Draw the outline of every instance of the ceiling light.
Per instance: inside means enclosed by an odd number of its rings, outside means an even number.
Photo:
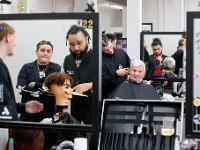
[[[110,4],[110,7],[122,10],[123,8],[123,7],[118,5]]]

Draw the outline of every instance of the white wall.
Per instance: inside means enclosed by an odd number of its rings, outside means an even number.
[[[186,21],[187,11],[199,11],[200,8],[198,6],[198,0],[143,0],[143,18],[142,18],[144,23],[153,23],[153,31],[168,32],[182,31],[186,29]]]
[[[102,30],[106,30],[106,31],[111,33],[118,32],[122,32],[122,10],[116,9],[111,9],[111,8],[107,6],[108,7],[103,7],[102,5],[98,7],[98,10],[101,15],[102,19],[101,18],[102,23],[101,21],[101,26]]]
[[[42,13],[59,12],[71,12],[75,9],[73,8],[74,4],[74,0],[23,0],[24,8],[24,13],[30,13],[31,9],[35,11],[34,12],[38,13]],[[19,12],[17,6],[17,4],[19,0],[12,0],[11,8],[11,12],[9,13],[17,13]]]

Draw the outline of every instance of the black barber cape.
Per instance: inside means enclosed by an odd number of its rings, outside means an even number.
[[[148,99],[159,100],[160,98],[157,93],[153,86],[151,85],[146,84],[144,81],[140,83],[135,83],[128,79],[119,85],[108,97],[109,98],[113,99],[117,98],[124,99]]]
[[[45,139],[45,141],[43,150],[50,150],[52,146],[56,146],[60,144],[62,142],[66,140],[70,141],[74,141],[74,138],[79,137],[83,137],[83,134],[79,132],[72,132],[56,131],[53,130],[49,131],[44,131]],[[47,123],[47,124],[51,123],[60,124],[69,124],[80,125],[80,122],[78,121],[66,111],[67,107],[65,106],[56,106],[56,110],[55,115],[51,118],[47,118],[43,119],[42,123]]]

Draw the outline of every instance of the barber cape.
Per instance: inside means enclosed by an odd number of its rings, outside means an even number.
[[[174,73],[169,71],[163,70],[162,70],[160,74],[154,75],[153,74],[152,78],[158,78],[156,77],[160,78],[158,77],[163,77],[167,79],[181,79]]]
[[[137,83],[133,82],[129,79],[119,85],[108,97],[108,98],[113,99],[117,98],[118,99],[146,99],[159,100],[160,98],[157,93],[153,86],[146,84],[143,80],[141,83]]]
[[[50,123],[63,124],[67,123],[68,124],[80,124],[80,122],[78,121],[72,116],[68,113],[68,110],[66,106],[62,107],[64,106],[57,106],[56,111],[56,113],[51,117],[53,118],[46,118],[41,121],[41,123]]]

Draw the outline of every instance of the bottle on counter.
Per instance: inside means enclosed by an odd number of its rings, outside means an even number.
[[[9,138],[9,150],[14,150],[14,139],[13,138]]]

